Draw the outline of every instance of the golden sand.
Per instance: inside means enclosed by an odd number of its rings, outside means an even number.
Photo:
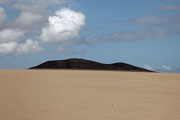
[[[180,120],[180,74],[145,73],[141,72],[121,72],[101,71],[59,70],[0,70],[0,120]]]

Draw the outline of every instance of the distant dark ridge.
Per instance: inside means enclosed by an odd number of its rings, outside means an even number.
[[[63,69],[86,70],[106,70],[123,71],[131,71],[148,72],[154,72],[143,68],[138,67],[128,64],[119,62],[117,63],[109,64],[105,64],[89,60],[73,58],[74,59],[60,60],[48,61],[37,66],[29,68],[30,69]]]

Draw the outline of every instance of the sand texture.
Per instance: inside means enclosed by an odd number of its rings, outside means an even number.
[[[0,70],[0,120],[180,120],[180,74],[145,73],[141,72],[124,72],[102,71],[60,70]]]

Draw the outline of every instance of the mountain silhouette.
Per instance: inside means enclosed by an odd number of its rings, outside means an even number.
[[[118,62],[119,63],[105,64],[89,60],[74,58],[71,59],[61,60],[48,61],[34,67],[28,68],[31,69],[64,69],[81,70],[106,70],[123,71],[131,71],[148,72],[154,72],[143,68],[137,67],[129,64]]]

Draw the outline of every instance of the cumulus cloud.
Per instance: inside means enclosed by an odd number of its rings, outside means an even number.
[[[77,37],[78,37],[81,27],[85,25],[85,16],[83,13],[74,11],[66,8],[61,9],[60,8],[71,0],[0,0],[0,5],[4,6],[4,8],[0,7],[0,54],[22,55],[23,54],[34,53],[42,51],[43,49],[39,44],[43,42],[46,43],[55,43],[63,41],[67,41],[72,40]],[[18,13],[16,16],[11,17],[7,17],[10,11],[6,12],[7,8],[14,11]],[[57,48],[57,51],[62,53],[65,48]],[[55,9],[60,9],[54,12]],[[53,6],[53,9],[50,8]],[[34,39],[27,39],[32,38]]]
[[[0,52],[1,54],[5,54],[20,55],[30,53],[35,53],[40,51],[44,49],[40,47],[38,42],[30,39],[27,39],[24,43],[20,43],[25,40],[25,33],[28,31],[20,29],[19,28],[21,27],[27,27],[34,26],[32,25],[40,19],[38,16],[31,14],[22,12],[16,20],[16,24],[20,24],[18,26],[18,28],[14,28],[10,26],[9,28],[5,28],[1,30],[0,31]]]
[[[46,42],[50,42],[50,43],[54,42],[58,42],[70,40],[75,39],[73,38],[78,37],[78,34],[81,28],[81,27],[85,25],[85,16],[84,14],[80,12],[76,12],[72,10],[65,8],[63,9],[61,9],[55,12],[55,16],[50,16],[48,20],[49,22],[47,26],[42,29],[42,32],[40,37],[41,41]]]
[[[6,54],[21,55],[21,54],[34,53],[42,51],[43,49],[44,48],[40,47],[38,42],[30,39],[28,39],[23,43],[18,44],[17,42],[12,42],[4,43],[0,44],[0,53]]]
[[[44,48],[40,47],[38,42],[31,39],[27,39],[25,43],[19,44],[17,50],[16,54],[19,54],[17,55],[21,54],[34,53],[42,51],[43,49]]]
[[[31,33],[29,29],[38,24],[40,24],[44,19],[44,18],[41,14],[37,13],[37,14],[30,11],[22,11],[17,17],[12,25],[14,26],[8,26],[8,27],[1,30],[0,31],[0,48],[1,46],[0,53],[3,54],[22,55],[22,54],[35,53],[40,51],[44,49],[43,48],[39,46],[39,42],[56,43],[58,42],[71,40],[77,37],[81,28],[81,27],[85,25],[85,17],[83,13],[74,11],[66,8],[64,8],[57,11],[56,11],[54,16],[49,16],[48,22],[46,26],[42,27],[42,24],[41,27],[41,33],[34,36],[36,37],[38,41],[30,39],[27,39],[27,38],[26,34],[27,34]],[[5,14],[5,9],[1,9],[1,15],[4,11]],[[23,43],[21,42],[25,40],[26,38],[27,40]],[[60,51],[59,47],[57,51]]]
[[[1,7],[0,8],[0,54],[6,54],[19,55],[31,53],[35,53],[40,51],[44,49],[43,48],[39,46],[39,42],[59,42],[73,39],[78,36],[78,34],[82,26],[84,26],[85,22],[85,16],[80,12],[76,12],[72,10],[64,8],[56,11],[54,16],[50,16],[48,15],[55,11],[49,8],[53,7],[52,6],[55,8],[61,8],[63,4],[70,0],[0,0],[0,5],[4,6],[4,8]],[[5,8],[8,8],[12,10],[18,11],[19,14],[9,22],[8,20],[6,21],[8,14],[8,12],[6,15],[6,10]],[[36,40],[28,39],[26,38],[36,38]]]
[[[7,16],[4,8],[0,7],[0,29],[1,27],[5,22],[7,17]]]
[[[43,17],[42,16],[38,14],[34,14],[30,12],[21,12],[17,19],[16,19],[15,23],[18,27],[22,28],[26,28],[33,27],[35,25],[39,24],[43,21]]]
[[[4,43],[0,44],[0,53],[7,54],[13,53],[17,47],[19,45],[15,42],[11,42],[9,43]]]
[[[144,65],[143,67],[148,70],[154,71],[153,70],[155,69],[149,65]]]
[[[17,20],[13,21],[14,24],[10,25],[8,23],[8,27],[11,28],[15,26],[15,27],[19,29],[19,28],[26,27],[24,28],[29,29],[31,28],[31,25],[40,25],[38,24],[44,22],[48,20],[48,14],[52,13],[51,12],[51,10],[49,8],[55,5],[55,6],[59,6],[69,0],[0,0],[0,5],[6,6],[4,7],[7,8],[11,9],[20,13],[18,17],[19,18],[12,18]],[[0,12],[1,18],[0,16],[0,21],[5,18],[4,9],[0,8]],[[29,26],[30,28],[28,28]],[[1,15],[2,14],[4,15]]]
[[[21,39],[24,35],[25,31],[20,30],[16,29],[5,29],[1,31],[0,32],[0,43],[9,42],[13,42],[21,40]]]

